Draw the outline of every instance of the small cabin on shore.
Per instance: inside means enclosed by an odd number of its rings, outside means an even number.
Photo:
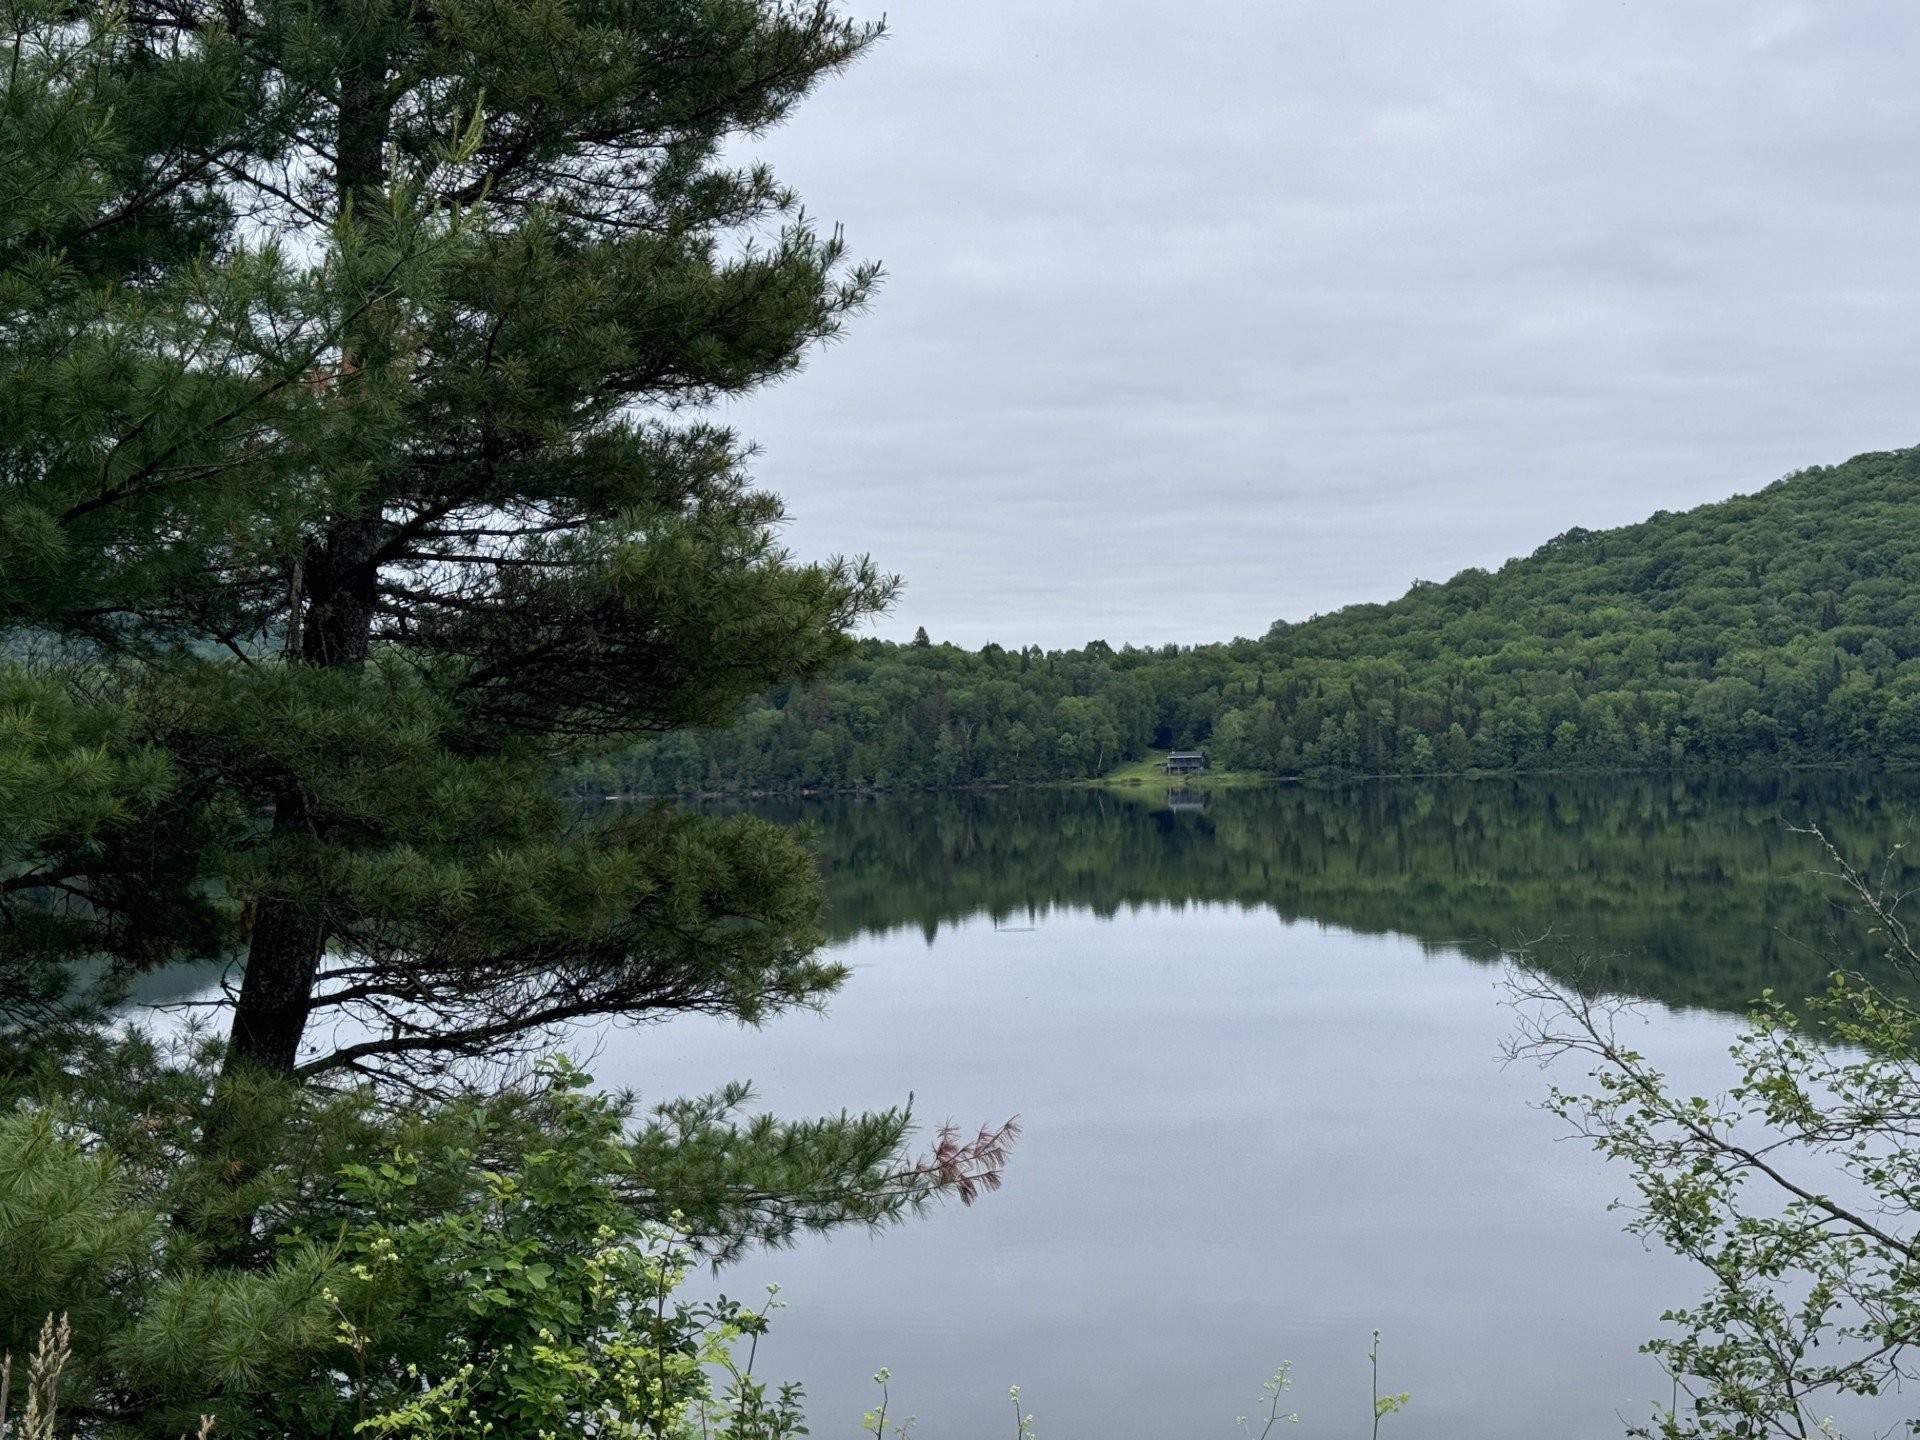
[[[1168,774],[1181,774],[1197,772],[1209,768],[1210,762],[1205,751],[1172,751],[1163,766]]]

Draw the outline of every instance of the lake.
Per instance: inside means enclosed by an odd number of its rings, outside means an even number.
[[[1541,954],[1585,984],[1645,1000],[1642,1048],[1689,1088],[1718,1085],[1737,1012],[1759,989],[1816,990],[1830,962],[1869,956],[1799,824],[1819,823],[1853,856],[1878,857],[1920,832],[1920,781],[1819,775],[1755,781],[1650,778],[1242,791],[1212,797],[1053,791],[764,804],[758,812],[812,829],[827,873],[831,948],[854,972],[825,1015],[786,1015],[756,1032],[698,1018],[597,1036],[596,1076],[658,1098],[749,1077],[769,1109],[788,1113],[890,1105],[911,1096],[922,1121],[1023,1123],[1004,1191],[871,1237],[846,1235],[751,1257],[720,1277],[732,1295],[777,1280],[787,1306],[760,1352],[762,1375],[806,1381],[815,1436],[853,1435],[880,1366],[891,1368],[894,1415],[916,1414],[923,1440],[1014,1434],[1007,1386],[1018,1383],[1039,1437],[1228,1437],[1280,1360],[1291,1360],[1302,1437],[1367,1436],[1370,1330],[1383,1331],[1382,1388],[1415,1396],[1381,1434],[1507,1440],[1619,1436],[1668,1386],[1637,1346],[1702,1287],[1686,1263],[1643,1249],[1606,1207],[1628,1184],[1536,1107],[1550,1077],[1500,1058],[1513,1024],[1497,961],[1506,948],[1549,935]]]

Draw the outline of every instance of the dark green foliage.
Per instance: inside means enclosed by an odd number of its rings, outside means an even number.
[[[211,1414],[224,1436],[348,1435],[360,1425],[391,1434],[622,1434],[617,1414],[677,1437],[706,1409],[713,1434],[775,1436],[797,1423],[797,1393],[769,1394],[732,1359],[731,1340],[761,1332],[766,1316],[730,1302],[696,1303],[674,1293],[696,1255],[689,1242],[724,1220],[731,1243],[813,1222],[797,1210],[745,1224],[705,1203],[726,1189],[698,1157],[727,1147],[721,1108],[660,1118],[684,1140],[672,1178],[660,1174],[657,1126],[632,1139],[626,1102],[590,1094],[581,1074],[559,1063],[536,1089],[410,1117],[382,1112],[365,1098],[330,1100],[267,1080],[245,1098],[273,1121],[275,1162],[260,1167],[249,1198],[261,1215],[260,1263],[242,1269],[219,1263],[173,1216],[220,1191],[215,1168],[172,1151],[180,1116],[157,1091],[135,1127],[100,1093],[0,1117],[0,1251],[10,1278],[0,1299],[0,1343],[20,1353],[50,1311],[70,1316],[75,1357],[62,1388],[62,1413],[85,1433],[177,1437]],[[898,1149],[904,1116],[873,1116],[806,1178],[815,1216],[827,1213],[833,1188],[871,1194]],[[896,1201],[916,1204],[939,1188],[933,1173],[892,1179]],[[138,1079],[148,1058],[129,1053],[93,1072]],[[723,1390],[707,1366],[734,1376]]]
[[[0,101],[0,867],[6,1011],[18,1026],[61,1018],[63,964],[113,985],[160,966],[245,958],[232,1029],[235,1059],[285,1073],[393,1075],[446,1087],[448,1060],[509,1055],[569,1020],[697,1009],[741,1015],[819,999],[838,974],[813,960],[815,888],[801,852],[773,831],[653,811],[589,823],[553,796],[561,767],[650,733],[723,720],[744,698],[843,656],[847,624],[885,598],[888,584],[864,563],[799,566],[777,547],[778,501],[752,488],[738,438],[686,412],[784,376],[864,302],[875,276],[802,218],[795,197],[728,147],[771,126],[878,34],[815,3],[541,0],[421,7],[384,0],[67,8],[26,0],[0,7],[15,56]],[[337,1018],[354,1041],[317,1049],[309,1031]]]
[[[582,771],[581,788],[648,793],[946,786],[1084,778],[1156,749],[1206,745],[1218,765],[1283,775],[1438,773],[1920,761],[1920,451],[1895,451],[1796,474],[1755,494],[1607,532],[1570,531],[1494,573],[1471,569],[1442,584],[1418,583],[1401,599],[1272,627],[1263,639],[1187,648],[1011,652],[869,642],[829,681],[774,690],[729,730],[660,739]]]
[[[647,1111],[584,1101],[566,1075],[489,1092],[570,1024],[704,1011],[748,1020],[824,998],[841,974],[818,956],[819,881],[804,849],[772,825],[650,807],[587,817],[556,793],[566,767],[651,734],[720,721],[766,687],[823,673],[890,587],[866,562],[798,565],[777,544],[778,500],[753,488],[744,443],[700,412],[791,373],[864,302],[876,277],[740,151],[878,36],[812,0],[171,0],[128,6],[0,0],[10,60],[0,77],[0,1100],[0,1271],[19,1278],[0,1307],[0,1347],[22,1350],[52,1308],[74,1312],[73,1417],[83,1431],[180,1435],[214,1412],[222,1435],[344,1434],[427,1385],[482,1417],[387,1416],[381,1432],[595,1433],[610,1393],[552,1382],[537,1404],[500,1376],[528,1363],[524,1309],[454,1282],[518,1248],[541,1255],[563,1298],[549,1328],[607,1360],[636,1314],[629,1267],[593,1295],[570,1264],[599,1232],[615,1270],[667,1219],[705,1256],[839,1224],[878,1225],[947,1190],[968,1196],[998,1160],[993,1137],[909,1161],[901,1111],[788,1123],[745,1114],[742,1091]],[[190,991],[224,975],[224,1035],[170,1054],[100,1023],[137,982]],[[419,1268],[349,1356],[338,1309],[379,1240],[407,1237]],[[766,1396],[745,1434],[777,1434],[792,1416]]]

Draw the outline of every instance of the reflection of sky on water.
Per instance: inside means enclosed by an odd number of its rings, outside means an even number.
[[[1385,1385],[1416,1394],[1404,1432],[1485,1440],[1618,1436],[1666,1387],[1636,1346],[1655,1331],[1660,1310],[1695,1297],[1699,1282],[1681,1262],[1644,1251],[1606,1208],[1627,1182],[1530,1106],[1547,1085],[1540,1071],[1497,1062],[1510,1021],[1493,971],[1397,938],[1365,937],[1222,907],[1189,905],[1100,918],[1056,911],[1031,930],[997,929],[985,918],[943,931],[930,947],[914,930],[855,940],[838,951],[855,969],[828,1017],[786,1016],[758,1033],[696,1020],[604,1038],[598,1077],[660,1096],[750,1076],[769,1109],[788,1114],[893,1103],[913,1091],[923,1120],[996,1121],[1018,1112],[1025,1128],[1004,1191],[968,1211],[954,1206],[873,1240],[855,1236],[752,1259],[722,1278],[730,1294],[778,1279],[791,1305],[762,1351],[767,1373],[808,1382],[816,1435],[852,1431],[878,1366],[891,1367],[896,1406],[920,1415],[924,1440],[985,1434],[1006,1420],[1006,1386],[1019,1382],[1043,1435],[1225,1436],[1279,1359],[1295,1361],[1295,1407],[1317,1437],[1365,1434],[1367,1332],[1385,1331]],[[1644,1044],[1685,1085],[1713,1084],[1733,1025],[1724,1017],[1653,1010]]]

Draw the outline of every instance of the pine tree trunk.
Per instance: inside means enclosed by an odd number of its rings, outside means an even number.
[[[292,1075],[312,1006],[313,990],[328,937],[324,912],[307,900],[279,899],[262,902],[256,915],[241,990],[233,1016],[223,1078],[243,1064],[281,1075]],[[302,564],[305,594],[287,621],[297,629],[296,663],[335,669],[360,669],[368,657],[378,593],[378,555],[382,526],[381,502],[375,497],[359,510],[338,518],[308,545]],[[336,174],[337,204],[362,208],[377,200],[386,181],[384,150],[389,117],[384,64],[363,56],[342,78]],[[276,835],[321,834],[305,795],[292,788],[277,799],[273,824]],[[363,356],[350,335],[343,339],[340,380],[343,395]]]
[[[293,1072],[311,1008],[313,990],[327,938],[324,914],[308,901],[270,898],[258,907],[242,984],[231,1025],[226,1073],[242,1063],[287,1076]],[[329,668],[360,669],[369,654],[377,583],[376,555],[380,532],[380,515],[375,510],[351,516],[330,528],[324,540],[310,547],[304,566],[309,586],[297,663]],[[276,801],[273,827],[278,836],[318,833],[305,795],[290,789]]]
[[[232,1021],[225,1067],[229,1075],[242,1063],[278,1074],[291,1074],[296,1066],[299,1047],[310,1012],[313,988],[326,938],[324,918],[299,902],[283,900],[263,903],[256,916],[241,989]],[[303,823],[305,804],[297,792],[281,798],[273,823],[276,831],[295,830]]]

